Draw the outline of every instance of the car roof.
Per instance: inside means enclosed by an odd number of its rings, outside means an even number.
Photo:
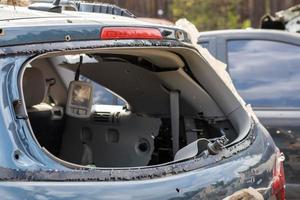
[[[49,12],[36,11],[30,10],[24,7],[17,7],[6,5],[0,5],[0,9],[1,13],[0,17],[0,21],[16,20],[21,19],[26,19],[31,18],[29,19],[36,18],[45,18],[60,17],[64,16],[62,14]]]
[[[254,35],[263,35],[273,37],[294,37],[299,40],[300,39],[300,35],[297,33],[292,33],[285,31],[279,30],[261,29],[257,29],[249,28],[247,29],[236,29],[222,30],[208,31],[200,32],[199,34],[198,41],[199,39],[199,38],[210,37],[216,37],[231,36],[235,35],[235,36]]]
[[[121,26],[128,27],[132,26],[143,27],[153,27],[165,30],[172,30],[175,38],[176,36],[174,32],[180,28],[174,26],[157,24],[143,21],[132,17],[128,17],[110,14],[85,12],[69,11],[62,11],[62,13],[54,13],[42,11],[31,10],[25,7],[17,7],[5,5],[0,5],[0,46],[7,46],[45,42],[54,42],[65,41],[65,36],[69,35],[72,37],[72,41],[99,39],[99,32],[102,27],[109,26]],[[188,38],[185,34],[185,38],[188,39]]]
[[[74,11],[64,11],[61,13],[57,13],[41,11],[31,10],[25,7],[17,7],[5,5],[0,5],[0,22],[1,28],[8,26],[19,25],[26,25],[28,21],[31,23],[27,24],[32,26],[33,21],[35,26],[40,25],[45,25],[45,19],[48,22],[54,21],[57,23],[70,23],[66,21],[69,19],[79,20],[79,21],[84,19],[84,23],[105,23],[124,22],[125,24],[146,25],[153,25],[153,23],[146,22],[133,18],[101,13],[78,12]],[[163,26],[166,27],[166,25]]]

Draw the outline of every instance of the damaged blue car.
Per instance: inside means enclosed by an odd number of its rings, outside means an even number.
[[[1,199],[223,199],[250,188],[264,199],[284,199],[285,182],[282,164],[284,158],[266,130],[235,90],[223,63],[219,62],[198,45],[193,43],[193,37],[183,28],[146,23],[136,19],[131,15],[122,16],[123,11],[112,14],[86,13],[69,11],[53,10],[56,12],[34,11],[27,8],[0,6],[0,68],[1,72],[0,103],[0,189]],[[102,94],[100,88],[104,88],[117,98],[114,105],[102,104],[100,100]]]

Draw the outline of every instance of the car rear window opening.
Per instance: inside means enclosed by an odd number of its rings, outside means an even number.
[[[53,55],[40,57],[27,64],[23,76],[22,87],[27,111],[34,136],[39,145],[45,148],[52,155],[66,162],[89,167],[135,167],[156,165],[181,160],[190,159],[206,151],[210,154],[217,154],[220,148],[236,139],[238,134],[227,119],[213,120],[208,116],[217,110],[206,108],[215,105],[211,98],[186,72],[184,62],[171,52],[160,53],[165,59],[145,53],[135,52],[122,53],[118,52],[100,52]],[[194,156],[189,155],[188,147],[199,148]],[[185,91],[195,91],[193,95]],[[215,145],[216,140],[221,146]]]

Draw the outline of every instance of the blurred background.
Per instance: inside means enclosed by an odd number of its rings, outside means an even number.
[[[221,29],[238,28],[253,27],[255,28],[259,26],[261,17],[267,13],[271,13],[272,15],[276,12],[280,10],[286,9],[292,6],[299,4],[300,0],[216,0],[142,0],[102,0],[101,2],[112,3],[128,9],[139,17],[162,18],[173,22],[180,18],[184,17],[186,18],[196,25],[199,30],[200,31]]]
[[[180,18],[184,17],[186,18],[196,25],[199,31],[234,28],[258,27],[260,22],[260,18],[267,13],[273,14],[280,10],[286,9],[292,6],[299,4],[300,0],[101,0],[101,2],[105,2],[115,4],[127,9],[139,17],[160,18],[168,20],[173,22]],[[93,3],[97,1],[89,1]]]
[[[115,4],[121,7],[126,8],[138,17],[157,18],[173,22],[180,18],[184,17],[194,23],[200,31],[221,29],[254,27],[257,28],[260,22],[260,18],[267,13],[271,13],[272,15],[276,12],[290,7],[300,3],[300,0],[88,0],[85,2],[101,2]],[[1,3],[18,4],[24,6],[31,0],[0,0]]]

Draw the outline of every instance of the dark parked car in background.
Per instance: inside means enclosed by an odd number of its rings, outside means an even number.
[[[263,199],[284,199],[285,185],[283,165],[283,157],[267,131],[257,119],[252,111],[237,94],[223,65],[197,45],[192,43],[187,32],[177,27],[146,23],[129,16],[125,17],[119,15],[72,12],[61,11],[59,5],[49,6],[54,13],[29,10],[25,8],[6,6],[0,6],[0,68],[1,72],[0,103],[0,191],[1,199],[210,199],[222,199],[249,188]],[[122,100],[121,105],[103,105],[94,100],[99,94],[93,90],[97,84],[109,89]],[[34,8],[47,9],[45,3]]]
[[[283,31],[246,29],[248,30],[232,30],[201,32],[198,41],[200,45],[208,49],[211,54],[218,59],[227,64],[227,69],[231,77],[236,88],[247,103],[251,105],[262,123],[269,131],[275,142],[285,155],[286,159],[284,163],[285,168],[286,180],[288,184],[300,184],[300,35],[296,33],[290,33]],[[287,187],[293,187],[296,185],[291,185]]]

